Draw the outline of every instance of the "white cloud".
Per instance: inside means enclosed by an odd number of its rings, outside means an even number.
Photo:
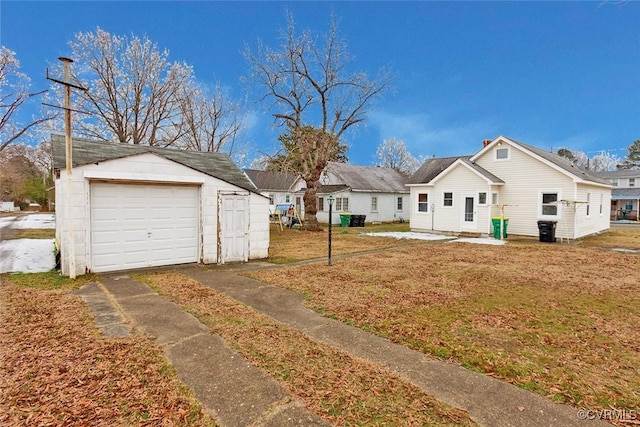
[[[455,124],[436,125],[428,114],[421,113],[403,114],[380,110],[369,113],[368,119],[370,127],[377,129],[380,135],[380,141],[389,138],[394,137],[403,141],[410,152],[415,156],[428,156],[435,155],[439,157],[474,154],[482,148],[482,140],[487,139],[493,139],[499,135],[492,130],[495,126],[488,122],[478,121]]]

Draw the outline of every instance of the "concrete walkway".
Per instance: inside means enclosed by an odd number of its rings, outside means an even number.
[[[304,307],[302,295],[288,290],[249,279],[223,268],[190,265],[174,268],[184,274],[318,340],[339,348],[356,356],[387,367],[436,398],[451,405],[468,411],[473,419],[484,426],[583,426],[608,425],[601,422],[578,419],[578,411],[494,378],[469,371],[459,366],[438,360],[353,327],[324,317]],[[78,292],[88,301],[111,301],[112,309],[119,312],[136,327],[155,337],[158,344],[162,346],[181,379],[193,389],[197,397],[223,426],[258,425],[268,426],[309,425],[324,425],[323,421],[303,407],[302,403],[289,395],[274,381],[213,335],[193,317],[143,284],[132,279],[127,275],[115,276],[101,276],[100,282]],[[104,296],[86,299],[93,291],[98,291]],[[256,264],[248,264],[246,269],[256,269]],[[102,319],[108,321],[114,318],[103,315]]]

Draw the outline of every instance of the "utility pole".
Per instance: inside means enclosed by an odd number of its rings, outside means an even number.
[[[61,108],[65,110],[65,155],[66,159],[65,170],[66,175],[65,204],[64,212],[66,227],[67,243],[66,247],[68,251],[67,255],[62,252],[63,260],[66,256],[69,275],[70,279],[76,279],[76,273],[75,242],[73,228],[72,209],[71,204],[73,199],[72,160],[71,112],[71,87],[84,91],[88,90],[81,86],[75,85],[70,82],[70,67],[73,62],[72,58],[60,57],[58,58],[63,64],[63,72],[64,80],[62,81],[50,78],[47,71],[47,79],[59,84],[61,84],[65,87],[64,106],[55,108]],[[64,242],[64,235],[62,239]]]

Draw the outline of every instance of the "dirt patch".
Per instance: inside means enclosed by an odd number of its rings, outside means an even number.
[[[55,229],[17,229],[9,228],[5,227],[5,228],[0,229],[0,240],[30,239],[50,239],[55,238]]]

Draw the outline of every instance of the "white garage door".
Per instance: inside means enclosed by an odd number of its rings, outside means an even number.
[[[196,262],[198,258],[199,188],[192,186],[134,185],[103,183],[92,183],[91,188],[91,256],[93,272],[101,272]]]

